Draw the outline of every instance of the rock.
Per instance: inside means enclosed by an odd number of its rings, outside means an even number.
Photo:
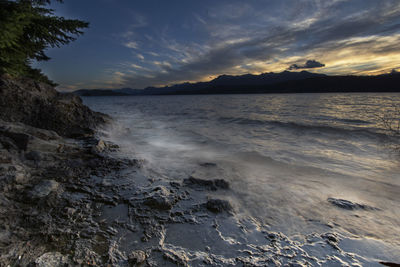
[[[204,187],[210,190],[217,191],[215,190],[222,189],[229,189],[229,183],[226,181],[222,179],[207,180],[203,179],[196,178],[191,176],[190,178],[184,179],[183,184],[187,186],[195,187],[196,186],[200,187]]]
[[[56,151],[58,152],[56,153],[64,153],[65,151],[65,145],[63,144],[59,144],[57,147]]]
[[[325,234],[321,234],[321,237],[331,242],[336,243],[340,240],[339,239],[338,236],[334,233],[323,233]]]
[[[71,265],[72,266],[107,266],[106,264],[102,263],[100,255],[90,249],[90,245],[89,245],[87,240],[81,239],[74,241],[74,246],[73,250],[74,252],[73,257],[73,261],[79,264]]]
[[[331,203],[331,204],[343,209],[352,210],[360,209],[367,210],[379,210],[381,209],[377,208],[363,204],[355,203],[347,200],[334,198],[328,198],[327,201]]]
[[[3,130],[0,129],[0,136],[8,138],[8,140],[12,140],[12,143],[20,150],[26,150],[30,137],[29,135],[23,133],[19,133]],[[9,141],[7,143],[5,138],[4,140],[2,141],[3,145],[7,146],[12,146]]]
[[[0,153],[0,164],[4,164],[5,163],[7,164],[12,163],[12,158],[8,155],[1,155]]]
[[[106,149],[106,145],[104,141],[103,140],[99,140],[96,145],[92,147],[92,153],[97,154],[102,152]]]
[[[35,161],[36,162],[41,161],[43,157],[41,152],[37,151],[31,151],[27,153],[26,152],[25,157],[26,159]]]
[[[380,261],[382,262],[378,262],[381,264],[385,266],[394,267],[400,267],[400,263],[386,262]]]
[[[30,193],[31,197],[34,198],[42,198],[47,196],[52,192],[56,191],[58,189],[59,185],[59,183],[53,180],[45,180],[36,185]]]
[[[17,147],[12,139],[5,136],[0,133],[0,144],[2,148],[9,150],[18,150],[18,147]]]
[[[284,266],[291,267],[306,267],[310,265],[304,262],[298,261],[293,261],[295,262],[291,262],[287,265]]]
[[[209,199],[206,204],[206,208],[211,211],[217,213],[225,212],[232,213],[233,209],[233,208],[229,201],[225,200],[217,199]]]
[[[279,234],[274,232],[269,232],[267,235],[267,237],[271,240],[277,240],[279,238]]]
[[[0,75],[0,119],[12,122],[21,122],[34,127],[55,131],[61,136],[74,137],[89,135],[93,134],[93,130],[99,125],[109,121],[109,117],[103,114],[92,111],[84,105],[79,97],[71,94],[57,92],[52,86],[26,78],[12,78],[6,75]]]
[[[135,250],[130,253],[128,257],[128,261],[131,266],[136,266],[137,264],[141,264],[145,262],[147,257],[145,252],[140,250]]]
[[[211,167],[215,167],[218,165],[215,163],[214,163],[207,162],[203,163],[198,164],[203,167],[208,167],[206,168]]]
[[[175,204],[177,200],[174,194],[173,194],[164,186],[158,186],[158,187],[154,189],[146,199],[145,198],[144,204],[153,208],[163,210],[167,210],[171,209],[174,204]]]
[[[72,263],[67,256],[65,256],[58,252],[49,252],[44,254],[35,260],[35,262],[36,266],[41,267],[59,267],[70,266],[73,264]]]
[[[107,256],[108,256],[108,260],[112,265],[113,266],[121,266],[123,261],[124,262],[126,263],[127,259],[125,253],[121,252],[118,248],[118,243],[115,241],[111,241],[109,245]]]
[[[163,256],[164,258],[169,260],[178,266],[188,266],[189,258],[184,251],[181,251],[170,249],[164,251]]]
[[[68,206],[65,210],[67,216],[71,217],[72,216],[76,213],[76,209],[69,207]]]
[[[14,178],[15,182],[19,184],[23,184],[27,183],[30,179],[30,174],[26,172],[26,170],[21,166],[17,165],[12,167],[16,168],[15,169],[15,171],[12,171],[13,173]]]

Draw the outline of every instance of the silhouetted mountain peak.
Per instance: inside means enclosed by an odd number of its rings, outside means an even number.
[[[250,74],[238,75],[221,75],[214,79],[208,82],[203,82],[191,83],[187,82],[170,86],[160,87],[148,87],[142,90],[127,88],[112,90],[81,90],[75,92],[76,94],[85,95],[153,95],[176,94],[207,94],[248,93],[268,93],[335,92],[394,92],[400,91],[399,85],[400,73],[395,71],[391,73],[374,76],[330,76],[323,74],[314,73],[303,70],[299,72],[293,72],[286,70],[279,73],[270,72],[257,75]]]

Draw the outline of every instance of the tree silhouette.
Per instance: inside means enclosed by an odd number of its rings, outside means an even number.
[[[53,15],[54,10],[47,7],[51,0],[19,0],[15,1],[7,0],[0,0],[0,73],[7,73],[14,77],[18,77],[23,76],[54,85],[39,69],[32,68],[31,64],[34,60],[41,61],[50,59],[45,53],[46,49],[52,47],[59,47],[75,40],[77,36],[84,33],[80,30],[88,27],[89,23],[79,20],[67,19]],[[57,0],[59,3],[63,0]]]

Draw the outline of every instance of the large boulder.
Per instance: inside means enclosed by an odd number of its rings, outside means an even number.
[[[59,186],[59,183],[53,180],[43,180],[32,189],[32,191],[30,191],[30,196],[33,198],[42,198],[47,196],[52,192],[58,191],[57,190]]]
[[[177,197],[168,189],[164,186],[158,186],[150,193],[148,197],[145,198],[144,203],[146,205],[155,209],[162,210],[170,210],[177,201]]]
[[[107,116],[97,112],[94,112],[84,105],[79,97],[71,94],[57,92],[52,86],[29,79],[25,78],[12,78],[7,75],[2,75],[0,78],[0,119],[12,122],[19,122],[39,128],[55,131],[61,136],[72,137],[78,137],[92,134],[94,129],[100,124],[104,123],[108,120]]]
[[[42,267],[57,267],[72,266],[72,263],[68,257],[69,256],[65,256],[58,252],[49,252],[44,254],[35,260],[35,266]]]

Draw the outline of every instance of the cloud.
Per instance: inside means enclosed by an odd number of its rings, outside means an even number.
[[[305,64],[303,65],[292,64],[288,69],[291,70],[303,69],[320,68],[325,66],[326,65],[315,60],[307,60]]]
[[[141,54],[137,54],[136,56],[142,61],[144,61],[145,57]]]
[[[371,1],[370,5],[363,5],[364,2],[355,0],[358,4],[353,4],[347,1],[301,1],[308,4],[303,7],[301,14],[286,11],[264,14],[265,10],[259,10],[245,7],[241,10],[236,10],[227,23],[211,12],[204,29],[208,31],[208,39],[194,41],[182,40],[171,35],[167,31],[146,44],[164,58],[152,63],[159,68],[153,68],[151,75],[146,76],[125,74],[122,78],[122,82],[127,86],[141,88],[152,85],[163,85],[186,81],[196,81],[220,74],[242,74],[250,70],[254,73],[285,70],[290,63],[299,62],[301,58],[318,58],[323,64],[315,60],[308,60],[304,65],[292,64],[289,69],[317,69],[329,65],[330,70],[335,73],[351,71],[371,71],[372,61],[377,60],[375,66],[377,70],[384,70],[391,62],[388,53],[399,53],[398,42],[400,38],[393,38],[400,29],[395,26],[400,24],[400,4],[395,1],[388,1],[383,4]],[[249,9],[258,12],[250,17],[246,16]],[[141,51],[148,54],[150,51]],[[287,9],[287,5],[282,6]]]
[[[124,46],[128,48],[134,49],[138,49],[139,47],[138,43],[133,41],[128,42],[124,43]]]

